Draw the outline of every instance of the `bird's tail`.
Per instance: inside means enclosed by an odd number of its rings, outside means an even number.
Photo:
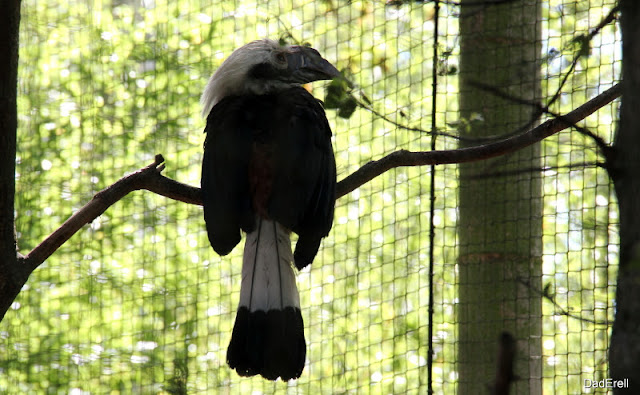
[[[252,376],[258,374],[273,381],[279,377],[286,381],[300,377],[304,367],[306,351],[303,322],[300,310],[299,296],[292,264],[293,258],[289,231],[276,222],[259,217],[256,230],[247,234],[244,251],[240,300],[238,311],[227,353],[227,363],[242,376]]]

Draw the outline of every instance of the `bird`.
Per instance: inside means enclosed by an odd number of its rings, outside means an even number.
[[[287,45],[274,40],[263,39],[251,42],[233,51],[210,78],[201,97],[202,114],[206,119],[204,153],[202,162],[201,187],[206,229],[212,249],[221,256],[229,254],[245,235],[239,304],[227,352],[227,364],[241,376],[260,375],[266,379],[287,381],[299,378],[303,372],[306,359],[304,328],[295,276],[297,271],[309,266],[316,256],[322,239],[328,235],[332,227],[336,196],[336,165],[331,141],[332,132],[321,102],[302,86],[313,81],[337,79],[341,73],[316,50],[309,46]],[[291,232],[298,234],[295,250],[291,248]]]

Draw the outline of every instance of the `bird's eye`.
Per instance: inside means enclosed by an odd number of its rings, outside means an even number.
[[[275,58],[278,63],[285,64],[287,63],[286,58],[284,53],[280,52],[275,55]]]

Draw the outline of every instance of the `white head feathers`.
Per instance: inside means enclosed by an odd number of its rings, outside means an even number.
[[[309,47],[299,46],[281,46],[277,41],[266,39],[251,42],[235,50],[222,64],[209,80],[200,101],[202,108],[202,116],[207,117],[213,107],[226,96],[249,94],[260,95],[308,82],[323,79],[330,79],[339,75],[338,71],[315,50]]]
[[[236,50],[228,57],[211,77],[201,97],[200,102],[202,106],[202,114],[205,118],[214,106],[225,96],[241,94],[249,88],[241,82],[246,81],[246,76],[251,66],[266,61],[269,57],[272,50],[281,47],[273,40],[264,39],[251,42]]]

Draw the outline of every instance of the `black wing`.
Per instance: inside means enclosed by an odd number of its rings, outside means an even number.
[[[210,242],[214,250],[221,255],[226,255],[237,245],[241,238],[240,228],[251,232],[254,220],[250,204],[247,170],[250,157],[252,138],[252,130],[243,121],[241,115],[244,106],[241,100],[223,100],[214,107],[207,118],[206,134],[201,179],[201,186],[205,221]]]
[[[271,197],[269,201],[269,212],[272,217],[295,232],[299,235],[294,254],[295,264],[300,269],[311,263],[317,253],[321,239],[328,234],[332,226],[335,202],[336,168],[333,150],[331,144],[331,130],[320,102],[302,88],[293,88],[282,93],[279,100],[281,111],[275,134],[276,148],[278,153],[275,157],[274,166],[274,177]]]
[[[311,263],[317,252],[321,239],[328,234],[332,226],[335,201],[336,169],[331,142],[331,131],[321,104],[303,88],[297,87],[275,94],[256,96],[239,96],[225,98],[213,108],[207,120],[205,148],[202,173],[202,190],[206,224],[210,241],[215,251],[222,255],[230,252],[240,240],[240,229],[249,232],[255,227],[255,212],[266,215],[297,233],[299,238],[294,255],[296,267],[302,268]],[[268,193],[264,207],[260,207],[265,199],[254,196],[255,192]],[[255,166],[266,167],[257,172]]]

